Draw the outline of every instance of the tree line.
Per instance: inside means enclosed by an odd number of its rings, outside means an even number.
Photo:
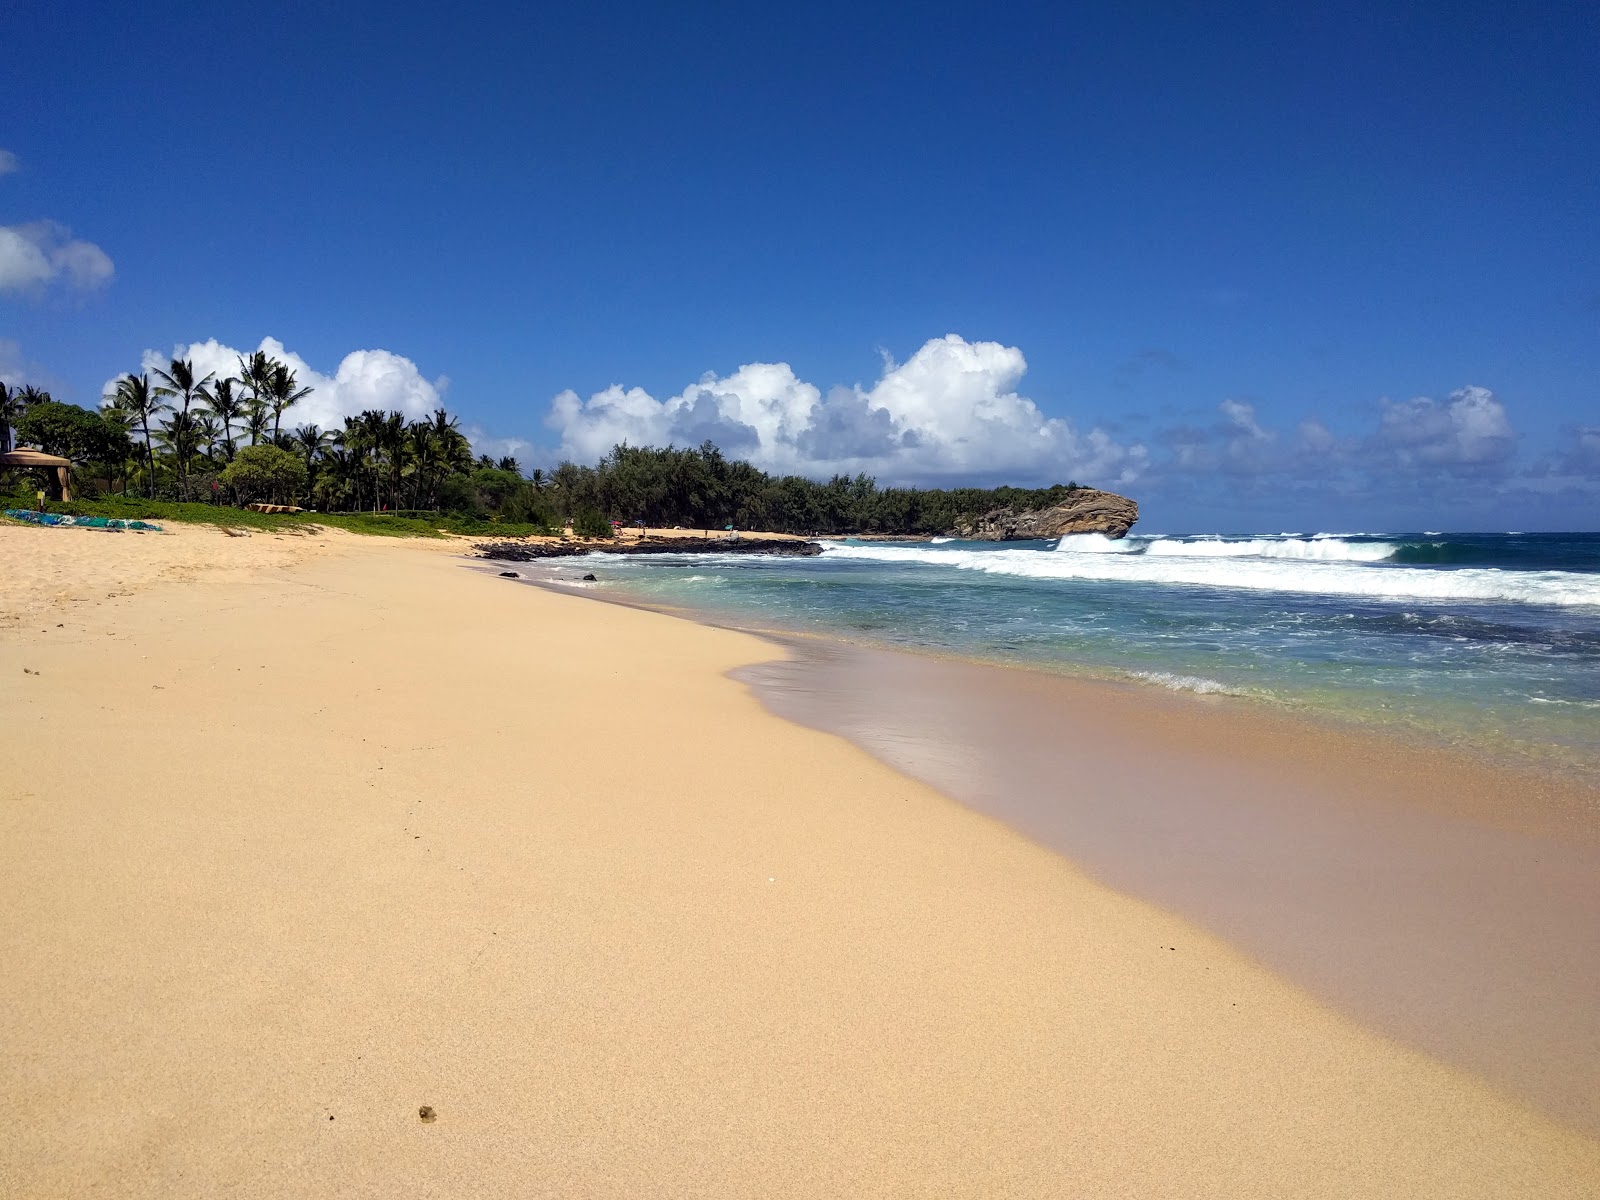
[[[285,428],[284,417],[310,393],[287,364],[258,351],[240,358],[232,376],[199,375],[190,359],[172,359],[165,370],[121,376],[96,411],[62,403],[38,388],[0,386],[0,451],[26,444],[73,460],[81,494],[122,492],[147,498],[241,504],[260,501],[298,505],[326,512],[435,512],[551,528],[570,522],[582,532],[608,533],[611,521],[703,529],[742,528],[806,534],[940,534],[995,508],[1039,508],[1060,503],[1078,486],[1075,482],[1041,489],[879,487],[873,477],[836,475],[825,482],[798,475],[773,476],[747,462],[729,459],[711,441],[694,448],[616,446],[593,467],[565,461],[552,470],[523,471],[516,458],[475,455],[456,418],[441,407],[425,419],[408,421],[400,412],[371,410],[344,419],[336,430],[308,424]]]

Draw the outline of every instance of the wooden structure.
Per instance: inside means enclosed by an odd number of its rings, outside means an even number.
[[[46,469],[54,468],[60,492],[59,499],[63,501],[71,501],[70,490],[69,471],[72,464],[70,460],[62,457],[28,449],[18,449],[0,454],[0,468],[19,467]]]

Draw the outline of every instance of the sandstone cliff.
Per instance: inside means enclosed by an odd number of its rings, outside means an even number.
[[[1138,519],[1138,507],[1135,501],[1117,494],[1090,488],[1078,488],[1061,504],[1046,509],[1017,511],[1009,508],[996,509],[961,524],[953,532],[955,536],[987,540],[1043,539],[1070,534],[1096,532],[1115,538],[1123,538]]]

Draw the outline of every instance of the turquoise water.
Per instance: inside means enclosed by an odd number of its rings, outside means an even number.
[[[829,543],[819,559],[783,559],[727,556],[595,557],[584,560],[604,588],[652,604],[679,607],[742,626],[832,634],[880,644],[1125,678],[1202,694],[1230,694],[1353,720],[1391,724],[1489,749],[1538,754],[1592,769],[1600,764],[1600,534],[1418,534],[1271,535],[1249,538],[1135,536],[1119,542],[1089,534],[1046,542]]]

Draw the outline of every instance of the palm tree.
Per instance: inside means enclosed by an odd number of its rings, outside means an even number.
[[[11,388],[0,380],[0,453],[9,452],[13,447],[13,427],[23,414],[24,407],[19,390]]]
[[[273,410],[273,441],[277,442],[283,412],[311,393],[313,388],[298,386],[295,372],[282,362],[274,361],[267,382],[266,394]]]
[[[157,368],[155,374],[161,382],[154,390],[157,395],[164,397],[181,397],[181,405],[174,419],[180,418],[182,431],[177,456],[181,489],[184,500],[188,500],[187,461],[194,451],[194,426],[190,416],[190,407],[193,402],[209,400],[206,385],[215,377],[213,372],[197,380],[192,362],[185,359],[172,359],[166,372]]]
[[[147,496],[153,495],[155,476],[150,424],[151,417],[168,408],[151,386],[148,375],[142,374],[136,376],[131,373],[122,377],[117,383],[114,402],[138,421],[145,442],[147,471],[146,490]]]
[[[240,356],[238,360],[239,366],[238,381],[245,392],[241,402],[248,422],[246,427],[251,435],[251,445],[257,444],[266,427],[266,420],[255,421],[256,412],[264,413],[270,391],[274,360],[270,359],[263,351],[259,350],[247,358]]]
[[[51,402],[53,398],[51,393],[34,385],[25,385],[18,394],[23,408],[29,407],[35,404]]]
[[[244,426],[250,437],[250,446],[256,446],[266,434],[269,417],[267,407],[263,404],[251,399],[247,404]]]
[[[187,469],[197,447],[200,437],[197,419],[192,412],[177,410],[167,419],[160,423],[160,438],[173,455],[178,465],[184,499],[188,500],[187,483]]]
[[[399,412],[385,412],[380,414],[377,429],[377,440],[389,468],[391,507],[399,507],[399,499],[401,480],[406,458],[406,428],[403,415]]]
[[[218,444],[221,440],[221,429],[210,409],[198,409],[194,418],[197,440],[197,444],[204,447],[206,459],[215,464]]]
[[[320,477],[324,479],[331,478],[338,490],[324,489],[324,496],[330,498],[336,497],[341,501],[347,498],[353,489],[358,489],[357,469],[353,454],[338,445],[341,436],[336,433],[329,433],[336,445],[324,452],[322,459]],[[354,507],[359,508],[359,494],[357,490]]]
[[[436,462],[435,444],[431,426],[427,421],[417,421],[406,427],[407,453],[413,465],[413,508],[432,507],[423,503],[432,495],[432,475]]]
[[[243,407],[242,398],[234,394],[234,386],[238,381],[232,378],[226,378],[216,382],[210,390],[207,402],[209,412],[222,422],[223,446],[227,460],[231,462],[235,454],[231,425],[242,416]]]
[[[521,469],[518,460],[513,456],[503,456],[498,462],[497,466],[499,470],[506,471],[521,475]]]
[[[354,484],[355,509],[362,509],[362,480],[366,470],[369,455],[373,450],[372,420],[377,414],[369,410],[357,416],[344,418],[344,430],[338,435],[338,442],[348,456],[350,473]],[[376,496],[373,507],[377,507]]]
[[[324,431],[314,424],[308,424],[293,431],[293,439],[305,461],[307,469],[307,482],[308,492],[315,482],[319,461],[325,452],[333,443],[335,436],[332,431]]]
[[[103,397],[100,411],[103,418],[113,423],[131,438],[137,419],[136,414],[124,406],[120,390],[119,393]],[[123,483],[123,492],[126,496],[128,478],[127,459],[123,460],[120,473]]]

